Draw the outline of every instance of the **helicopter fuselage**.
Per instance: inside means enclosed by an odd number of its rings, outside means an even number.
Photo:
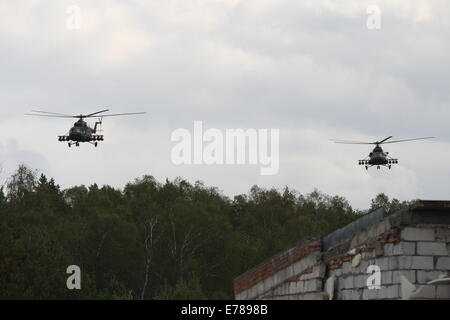
[[[388,164],[387,153],[383,152],[382,148],[378,146],[376,146],[373,151],[369,154],[369,159],[370,157],[369,164],[372,165],[384,165]]]
[[[97,125],[102,123],[97,121],[94,128],[89,127],[86,122],[80,119],[72,125],[74,126],[70,130],[68,136],[59,136],[59,141],[67,141],[70,148],[73,142],[78,147],[80,142],[88,142],[92,143],[97,147],[97,141],[103,141],[103,135],[96,135],[97,129]]]
[[[376,145],[376,146],[366,159],[362,160],[359,160],[359,165],[365,165],[366,170],[367,169],[372,166],[377,166],[378,169],[380,169],[380,166],[385,166],[391,169],[391,165],[393,164],[397,164],[398,163],[398,159],[394,159],[390,157],[388,152],[384,152],[382,148],[378,145]]]
[[[69,133],[69,138],[71,141],[80,142],[88,142],[92,140],[92,135],[94,130],[88,126],[86,122],[82,120],[78,120],[70,130]]]

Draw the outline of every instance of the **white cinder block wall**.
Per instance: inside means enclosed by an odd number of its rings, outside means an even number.
[[[430,281],[450,277],[450,201],[420,201],[416,206],[408,210],[404,210],[385,218],[378,212],[367,216],[325,237],[300,244],[271,258],[235,279],[234,285],[236,299],[287,299],[291,300],[314,299],[329,299],[331,291],[334,299],[350,300],[383,299],[450,299],[450,284],[442,280],[429,285]],[[367,273],[369,266],[378,266],[380,273],[380,287],[374,289],[368,287],[368,279],[375,274]],[[409,291],[402,294],[402,275],[410,284],[404,284],[404,288],[409,287]],[[326,283],[335,285],[333,290],[326,290]]]

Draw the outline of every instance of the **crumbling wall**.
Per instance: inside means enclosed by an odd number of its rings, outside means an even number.
[[[298,246],[279,254],[235,279],[235,291],[236,299],[341,299],[345,300],[374,299],[450,299],[450,282],[440,281],[432,285],[428,282],[441,278],[450,278],[450,202],[422,201],[415,208],[401,211],[392,216],[382,219],[379,212],[374,212],[372,217],[364,216],[362,221],[357,221],[325,237]],[[369,266],[379,266],[381,282],[379,288],[369,289],[368,280],[371,274],[367,272]],[[403,281],[403,293],[401,276],[409,281]],[[407,295],[405,288],[410,287]]]
[[[322,279],[325,273],[325,265],[322,259],[321,246],[320,240],[316,240],[305,244],[301,244],[282,253],[273,257],[262,264],[250,270],[246,273],[235,279],[234,286],[236,295],[236,299],[242,300],[259,299],[316,299],[322,293]]]

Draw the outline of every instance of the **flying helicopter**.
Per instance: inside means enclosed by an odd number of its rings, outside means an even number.
[[[329,139],[335,143],[344,144],[369,144],[376,145],[372,152],[370,152],[368,157],[362,160],[357,161],[359,165],[364,165],[367,171],[369,167],[376,166],[378,170],[382,165],[391,169],[392,164],[398,164],[398,159],[393,158],[389,156],[389,152],[384,152],[380,144],[385,144],[395,143],[418,140],[430,139],[435,137],[424,137],[418,138],[388,141],[393,136],[390,136],[380,141],[370,142],[349,141],[343,140]]]
[[[93,144],[96,148],[99,141],[104,141],[104,135],[98,135],[97,132],[99,131],[98,126],[102,124],[103,117],[134,115],[145,114],[146,112],[125,113],[115,114],[102,114],[110,110],[108,109],[103,110],[92,113],[86,115],[82,114],[78,115],[70,115],[52,112],[42,111],[36,110],[32,110],[33,113],[28,113],[25,115],[46,117],[67,118],[79,118],[74,124],[67,135],[59,136],[58,140],[62,142],[68,142],[68,146],[70,147],[74,145],[78,147],[80,143],[87,142]],[[98,117],[98,121],[95,122],[94,128],[89,127],[87,123],[83,119],[92,117]]]

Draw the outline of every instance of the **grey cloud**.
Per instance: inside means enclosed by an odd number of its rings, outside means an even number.
[[[382,30],[370,31],[365,28],[367,2],[355,1],[338,4],[332,1],[240,1],[230,2],[184,1],[103,1],[99,2],[79,1],[86,24],[80,31],[68,31],[64,26],[69,0],[56,4],[41,2],[32,5],[5,3],[11,18],[5,17],[0,34],[0,53],[2,106],[0,112],[2,142],[12,139],[19,141],[20,148],[9,156],[11,165],[29,158],[32,165],[42,168],[66,186],[94,181],[120,186],[139,175],[149,173],[161,179],[178,175],[216,185],[230,195],[247,190],[253,184],[280,187],[287,185],[306,193],[315,187],[331,193],[341,193],[359,207],[367,206],[370,197],[383,190],[402,197],[442,195],[450,186],[442,176],[448,171],[444,161],[433,159],[429,153],[446,158],[449,138],[450,95],[449,23],[444,13],[450,9],[446,1],[436,1],[429,7],[431,18],[420,18],[423,3],[416,1],[378,1],[382,11]],[[203,120],[206,127],[229,128],[277,128],[281,130],[281,173],[273,177],[260,177],[255,167],[175,167],[170,161],[170,132],[180,127],[192,130],[193,120]],[[104,119],[105,142],[95,151],[85,145],[77,151],[67,149],[54,138],[70,129],[73,120],[47,119],[24,119],[23,113],[36,106],[45,110],[72,114],[91,112],[107,107],[116,112],[148,111],[145,117]],[[338,148],[328,142],[328,138],[377,139],[388,135],[404,138],[433,135],[438,137],[436,144],[416,143],[416,147],[400,146],[393,148],[406,162],[388,173],[365,173],[354,162],[370,150],[363,148]],[[38,142],[32,137],[38,133]],[[67,167],[77,168],[68,172]]]

